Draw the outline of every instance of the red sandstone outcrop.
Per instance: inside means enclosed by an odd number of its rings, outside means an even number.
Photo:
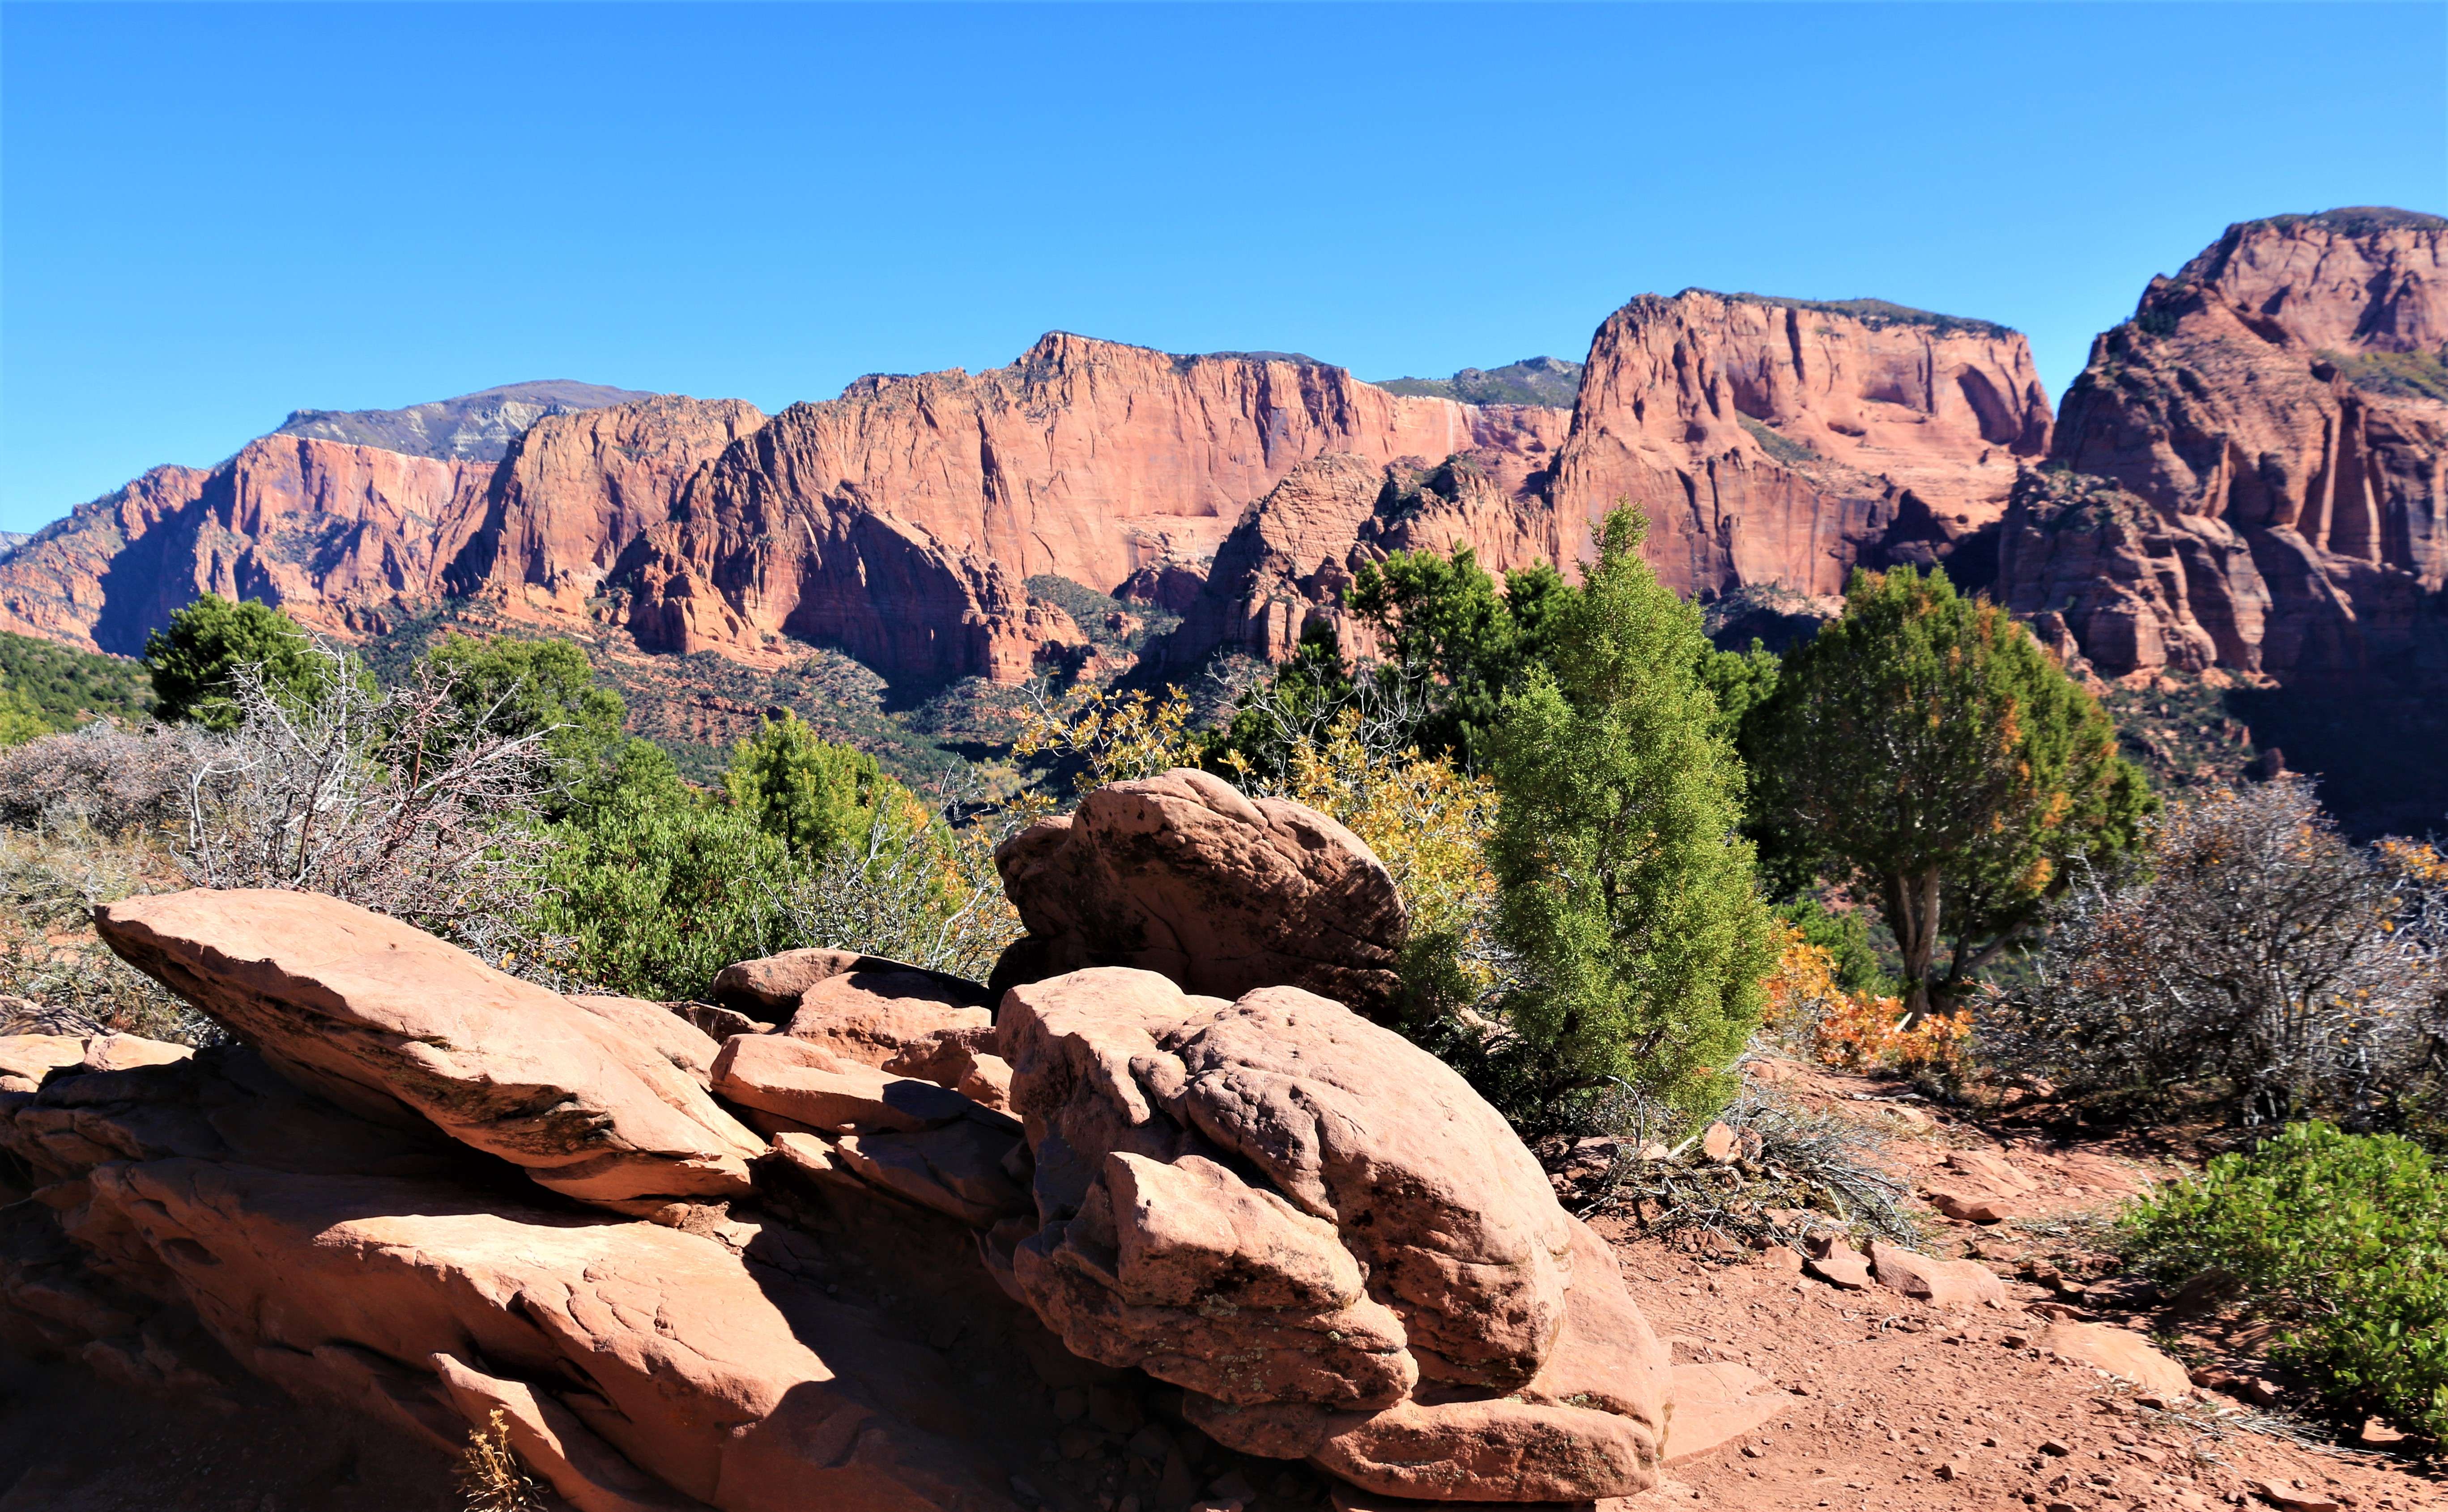
[[[1864,300],[1828,304],[1689,290],[1672,297],[1640,296],[1598,328],[1551,489],[1570,546],[1586,554],[1592,526],[1621,499],[1639,507],[1652,522],[1646,553],[1666,584],[1686,595],[1772,584],[1811,595],[1837,594],[1856,563],[1937,558],[2003,512],[2018,464],[2047,453],[2051,417],[2023,336],[2000,327]]]
[[[198,891],[132,898],[97,910],[97,929],[116,952],[247,1037],[283,1076],[373,1122],[431,1126],[524,1169],[538,1183],[583,1202],[671,1222],[750,1191],[745,1163],[766,1148],[656,1045],[544,988],[507,976],[409,926],[326,896],[287,890]]]
[[[1020,1294],[1077,1350],[1184,1386],[1188,1418],[1228,1446],[1273,1458],[1303,1458],[1369,1492],[1443,1500],[1578,1501],[1632,1494],[1652,1486],[1667,1433],[1666,1360],[1603,1245],[1563,1214],[1539,1166],[1505,1124],[1455,1073],[1392,1032],[1297,987],[1265,987],[1232,1003],[1188,995],[1154,973],[1107,967],[1011,989],[1000,1024],[1033,1161],[1039,1227],[1023,1237],[1000,1227],[988,1242]]]
[[[2440,674],[2423,646],[2448,576],[2448,220],[2368,208],[2240,223],[2171,278],[2154,278],[2132,318],[2098,337],[2086,371],[2066,395],[2050,466],[2077,475],[2035,479],[2019,491],[2001,544],[2001,594],[2020,615],[2060,614],[2082,653],[2106,676],[2210,665],[2286,679],[2407,687]]]
[[[1393,395],[1305,357],[1232,354],[1189,357],[1054,333],[1007,369],[862,379],[835,401],[792,406],[694,482],[668,526],[650,531],[631,575],[630,627],[648,645],[753,652],[779,634],[836,643],[887,675],[1026,677],[1041,647],[1084,641],[1059,609],[1027,600],[1023,580],[1049,573],[1109,591],[1139,572],[1205,558],[1249,507],[1307,459],[1336,451],[1375,463],[1479,449],[1508,490],[1543,468],[1563,429],[1559,411]]]
[[[1004,886],[1028,930],[997,964],[996,985],[1032,981],[1088,967],[1119,966],[1157,971],[1193,991],[1229,997],[1276,984],[1307,987],[1366,1011],[1381,1012],[1391,1006],[1398,985],[1394,966],[1407,928],[1404,905],[1387,871],[1364,843],[1329,816],[1285,799],[1251,799],[1210,773],[1181,768],[1152,778],[1110,784],[1086,794],[1074,813],[1047,818],[1003,844],[994,856]]]
[[[689,479],[734,442],[762,427],[767,417],[746,402],[657,395],[615,407],[545,417],[512,443],[488,490],[484,520],[450,568],[446,586],[458,595],[487,591],[569,615],[584,615],[624,550],[647,529],[662,523]]]
[[[1546,473],[1525,476],[1508,490],[1502,455],[1484,450],[1458,453],[1433,465],[1412,457],[1381,466],[1348,453],[1330,453],[1303,463],[1249,510],[1223,543],[1200,589],[1180,608],[1185,620],[1152,655],[1170,671],[1192,674],[1218,651],[1278,661],[1291,656],[1312,622],[1334,629],[1351,653],[1369,648],[1348,622],[1342,599],[1363,565],[1405,550],[1450,551],[1468,545],[1492,574],[1558,560],[1569,554],[1555,513],[1540,491]]]

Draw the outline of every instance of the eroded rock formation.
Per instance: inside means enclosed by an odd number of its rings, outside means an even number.
[[[2020,488],[2001,544],[2001,593],[2018,614],[2060,616],[2081,652],[2105,676],[2218,666],[2241,674],[2400,689],[2424,685],[2448,669],[2448,631],[2438,597],[2448,575],[2448,220],[2393,210],[2347,210],[2238,224],[2172,277],[2154,279],[2132,318],[2097,338],[2087,370],[2066,395],[2050,468]]]
[[[104,938],[239,1037],[199,1052],[122,1036],[0,1038],[0,1343],[41,1355],[67,1354],[130,1388],[216,1401],[248,1374],[447,1451],[496,1417],[521,1458],[581,1512],[988,1509],[1091,1502],[1041,1490],[1042,1446],[1123,1450],[1176,1502],[1195,1491],[1152,1416],[1380,1498],[1581,1503],[1652,1487],[1667,1451],[1672,1370],[1603,1242],[1563,1213],[1538,1161],[1458,1075],[1398,1035],[1285,978],[1367,981],[1401,924],[1380,867],[1318,814],[1207,790],[1177,773],[1124,794],[1151,849],[1132,853],[1104,819],[1091,859],[1132,858],[1127,891],[1204,909],[1178,967],[1193,980],[1234,978],[1237,1000],[1194,995],[1154,971],[1102,966],[1020,984],[989,1013],[980,985],[848,951],[798,950],[726,969],[717,993],[739,1007],[555,995],[393,921],[310,893],[194,891],[135,898],[102,910]],[[1383,925],[1359,955],[1318,950],[1315,931],[1335,919]]]
[[[1674,297],[1641,296],[1609,317],[1594,338],[1574,417],[1550,489],[1569,545],[1585,552],[1591,528],[1620,499],[1639,507],[1652,522],[1646,553],[1666,584],[1688,596],[1768,584],[1816,596],[1840,592],[1853,565],[1941,558],[2002,514],[2019,464],[2047,454],[2050,411],[2022,335],[2003,328],[1862,299],[1832,304],[1688,290]]]
[[[1087,794],[1073,814],[1051,816],[1003,844],[995,857],[1004,886],[1029,932],[1007,949],[996,971],[997,985],[1036,980],[1090,966],[1125,966],[1159,972],[1193,991],[1229,997],[1276,983],[1303,986],[1372,1013],[1390,1008],[1398,986],[1394,967],[1408,928],[1404,904],[1387,871],[1367,846],[1336,821],[1305,806],[1274,798],[1251,799],[1210,773],[1179,768],[1152,778],[1109,784]]]

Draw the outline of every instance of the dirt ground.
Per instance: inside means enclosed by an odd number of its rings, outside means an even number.
[[[1946,1158],[1958,1150],[2001,1156],[2037,1186],[1996,1224],[1932,1219],[1941,1251],[1977,1259],[2007,1280],[2008,1305],[1940,1308],[1883,1289],[1843,1290],[1759,1256],[1707,1258],[1646,1236],[1621,1217],[1596,1221],[1616,1246],[1636,1294],[1679,1364],[1715,1360],[1744,1363],[1785,1390],[1783,1407],[1755,1433],[1669,1467],[1670,1483],[1635,1505],[1866,1511],[2016,1506],[2079,1512],[2206,1509],[2217,1502],[2316,1508],[2448,1508],[2448,1479],[2408,1453],[2367,1451],[2315,1418],[2307,1384],[2289,1380],[2258,1358],[2266,1330],[2230,1315],[2190,1315],[2113,1269],[2113,1260],[2087,1243],[2125,1197],[2179,1170],[2175,1158],[2200,1153],[2178,1135],[2055,1130],[2015,1118],[1974,1119],[1904,1095],[1899,1085],[1783,1062],[1767,1069],[1791,1096],[1891,1128],[1890,1159],[1921,1184],[1948,1184]],[[2138,1404],[2141,1388],[2034,1345],[2055,1318],[2120,1326],[2160,1339],[2190,1368],[2217,1372],[2223,1387],[2159,1408]],[[2276,1402],[2266,1408],[2248,1394],[2256,1385]]]

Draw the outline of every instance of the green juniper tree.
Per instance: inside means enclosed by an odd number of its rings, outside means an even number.
[[[1518,960],[1525,981],[1506,1011],[1531,1094],[1551,1104],[1616,1080],[1694,1113],[1721,1102],[1727,1087],[1721,1068],[1738,1055],[1759,1019],[1762,979],[1776,956],[1770,916],[1755,887],[1750,845],[1740,836],[1742,776],[1702,671],[1712,656],[1695,609],[1660,585],[1639,553],[1644,521],[1627,507],[1610,514],[1582,584],[1552,599],[1544,661],[1528,670],[1525,690],[1506,700],[1488,737],[1500,808],[1488,852],[1501,892],[1497,934]]]
[[[311,702],[324,691],[331,662],[316,655],[305,630],[280,609],[253,601],[235,603],[208,593],[173,614],[167,626],[148,636],[143,660],[149,669],[156,700],[154,714],[163,722],[191,721],[218,731],[233,728],[239,712],[228,694],[240,668],[257,667],[267,691],[285,702]]]
[[[1754,710],[1745,733],[1763,807],[1810,861],[1872,889],[1900,947],[1910,1020],[1951,1007],[1979,971],[2031,926],[2073,863],[2101,860],[2135,845],[2141,820],[2156,806],[2137,770],[2119,756],[2110,718],[2001,607],[1959,596],[1941,569],[1923,577],[1907,565],[1883,574],[1856,570],[1844,615],[1785,659],[1774,695]],[[1940,963],[1941,943],[1952,939],[1951,957]]]

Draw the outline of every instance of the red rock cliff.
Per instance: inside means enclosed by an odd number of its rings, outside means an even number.
[[[2018,613],[2059,615],[2084,654],[2108,676],[2213,664],[2248,673],[2389,686],[2441,677],[2448,630],[2439,623],[2448,543],[2448,220],[2393,210],[2356,209],[2238,224],[2171,278],[2154,278],[2132,318],[2098,337],[2086,371],[2066,395],[2048,476],[2031,481],[2001,540],[2001,592]]]
[[[631,631],[646,645],[751,653],[782,635],[839,644],[887,676],[1025,678],[1040,646],[1081,639],[1061,610],[1029,602],[1022,582],[1047,572],[1105,591],[1157,562],[1205,559],[1251,505],[1311,457],[1345,452],[1369,465],[1478,449],[1503,488],[1524,489],[1564,433],[1562,411],[1389,394],[1326,364],[1274,354],[1178,355],[1055,333],[1004,370],[863,379],[833,402],[792,406],[695,479],[669,523],[649,530],[625,569]]]
[[[1590,526],[1620,499],[1640,507],[1652,522],[1647,553],[1665,583],[1685,595],[1772,583],[1812,595],[1840,592],[1852,565],[1865,559],[1933,560],[2002,514],[2019,461],[2038,459],[2049,448],[2050,414],[2023,336],[2001,327],[1860,300],[1829,305],[1690,290],[1672,297],[1640,296],[1598,328],[1552,488],[1559,514],[1580,552],[1589,550]]]

